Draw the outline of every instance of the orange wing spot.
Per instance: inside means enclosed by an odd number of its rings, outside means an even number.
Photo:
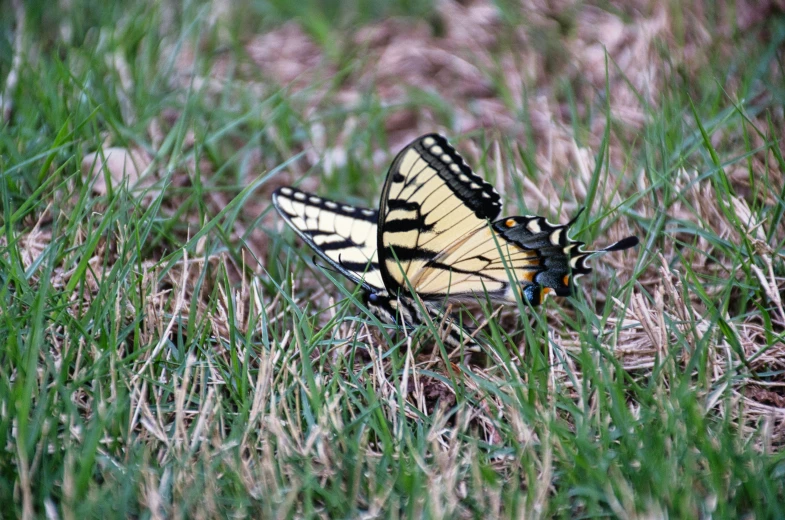
[[[513,219],[508,219],[507,221],[506,219],[505,225],[510,228],[515,226],[516,225],[516,221]]]
[[[532,283],[534,283],[534,277],[536,273],[533,271],[524,271],[516,274],[518,274],[518,280],[521,281],[526,281]]]
[[[563,284],[568,287],[569,287],[569,285],[570,275],[565,275],[563,278]]]
[[[545,287],[541,289],[540,298],[540,304],[542,304],[545,300],[548,295],[553,292],[553,289],[549,287]]]

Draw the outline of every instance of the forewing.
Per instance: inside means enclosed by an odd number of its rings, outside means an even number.
[[[402,150],[395,159],[388,173],[381,199],[378,244],[379,249],[383,250],[380,268],[385,284],[392,294],[406,287],[405,279],[413,283],[418,293],[427,298],[434,295],[422,292],[416,282],[431,268],[428,264],[446,250],[456,247],[487,226],[487,220],[497,218],[501,207],[500,197],[493,187],[475,174],[442,136],[430,134],[419,138]]]
[[[374,291],[384,290],[384,285],[379,268],[377,252],[377,231],[378,211],[341,204],[306,193],[291,187],[281,187],[273,193],[273,204],[281,215],[300,237],[313,248],[315,252],[332,266],[356,283],[362,284],[366,289]]]

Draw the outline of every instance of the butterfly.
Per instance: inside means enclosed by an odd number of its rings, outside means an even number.
[[[591,255],[630,248],[638,244],[638,237],[630,236],[600,250],[583,251],[584,243],[570,239],[567,233],[578,217],[563,225],[550,224],[545,218],[533,215],[498,218],[501,211],[501,198],[493,187],[473,171],[442,135],[430,134],[420,137],[405,147],[395,158],[386,177],[378,211],[341,204],[289,187],[278,188],[273,195],[274,206],[292,228],[319,256],[352,281],[361,285],[368,304],[387,318],[399,322],[402,317],[417,325],[424,316],[411,299],[410,287],[425,304],[426,313],[432,318],[439,316],[438,304],[447,301],[462,302],[488,298],[493,303],[514,304],[520,300],[535,306],[541,304],[548,295],[569,296],[575,292],[574,279],[591,271],[585,262]],[[450,331],[461,336],[463,329]]]

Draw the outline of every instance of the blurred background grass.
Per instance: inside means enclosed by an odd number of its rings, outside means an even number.
[[[0,345],[0,502],[8,505],[1,516],[358,517],[783,517],[785,381],[783,116],[783,10],[778,2],[380,2],[49,2],[16,0],[0,4],[0,86],[3,127],[0,136]],[[506,215],[534,212],[564,223],[583,205],[589,209],[575,237],[604,244],[635,232],[644,243],[637,251],[603,257],[574,300],[550,303],[539,312],[510,308],[496,315],[483,334],[490,350],[484,358],[448,365],[426,330],[412,348],[391,329],[382,333],[316,268],[271,210],[269,193],[287,183],[342,201],[374,208],[388,164],[401,146],[430,130],[447,134],[467,160],[503,194]]]

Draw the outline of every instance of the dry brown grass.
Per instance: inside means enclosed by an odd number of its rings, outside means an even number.
[[[681,80],[689,84],[689,72],[705,67],[706,49],[720,47],[730,54],[733,13],[720,13],[726,24],[719,32],[706,28],[708,12],[699,1],[686,11],[691,15],[688,31],[657,1],[620,6],[617,14],[575,2],[564,2],[557,8],[546,3],[523,2],[520,25],[514,31],[500,22],[501,13],[489,2],[439,2],[435,21],[387,20],[347,33],[339,45],[356,48],[359,61],[335,93],[325,80],[338,72],[335,64],[295,22],[253,38],[245,46],[252,63],[266,81],[253,83],[254,91],[270,92],[282,85],[301,102],[303,115],[318,114],[326,103],[339,103],[351,110],[361,101],[363,91],[371,87],[382,105],[395,107],[384,120],[391,149],[374,155],[374,171],[383,171],[392,153],[419,134],[441,128],[433,111],[408,104],[411,87],[437,93],[454,111],[454,126],[442,131],[457,134],[480,130],[515,141],[533,136],[536,147],[537,180],[526,177],[516,159],[502,156],[496,146],[491,164],[499,192],[510,192],[515,175],[523,183],[529,207],[564,222],[585,200],[595,167],[594,157],[602,142],[606,119],[597,116],[579,146],[572,132],[572,113],[551,78],[575,82],[577,114],[585,115],[596,101],[596,92],[607,88],[614,125],[622,129],[611,133],[603,181],[607,189],[598,194],[601,207],[617,207],[634,194],[660,190],[642,170],[630,170],[629,155],[618,150],[634,150],[643,144],[639,132],[656,109],[664,83]],[[735,266],[702,237],[685,250],[692,237],[667,233],[663,239],[652,242],[653,248],[604,257],[599,267],[601,275],[629,279],[640,256],[645,267],[629,306],[616,300],[605,343],[629,370],[646,371],[654,367],[655,356],[665,356],[672,341],[672,324],[684,323],[682,332],[700,342],[708,318],[699,297],[683,287],[671,260],[684,253],[695,272],[707,279],[734,276]],[[734,243],[741,243],[738,229],[718,205],[714,186],[695,171],[680,170],[673,187],[682,197],[666,210],[671,222],[690,222]],[[343,130],[326,137],[323,122],[310,123],[312,142],[302,163],[270,184],[270,188],[293,181],[322,158],[326,169],[340,168],[347,158],[346,144],[356,125],[350,118]],[[774,203],[784,180],[771,151],[751,154],[752,171],[768,169],[771,191],[750,192],[748,164],[737,162],[726,172],[733,188],[740,197],[733,200],[737,215],[750,215],[750,202]],[[778,442],[785,433],[785,410],[780,386],[761,386],[743,377],[734,383],[750,414],[770,416]],[[770,267],[781,260],[762,238],[766,223],[743,222],[760,247],[759,254],[768,269],[756,271],[767,296],[778,306],[771,333],[782,333],[785,327],[782,302],[785,280]],[[754,313],[736,326],[737,340],[748,359],[759,353],[763,325]],[[712,143],[728,157],[744,155],[746,147],[739,127],[714,133]],[[565,329],[557,311],[549,310],[549,318],[554,325],[553,348],[568,350],[579,348],[578,332]],[[765,12],[780,8],[777,3],[741,3],[738,7],[738,26],[742,29],[755,24]],[[726,372],[730,346],[724,341],[711,340],[711,366],[718,380]],[[604,232],[607,243],[638,231],[629,219],[618,219]],[[633,198],[632,211],[642,220],[654,219],[660,210],[647,197]],[[752,366],[779,369],[784,346],[757,356]],[[224,87],[221,61],[204,82],[220,93]],[[470,164],[477,164],[482,152],[472,141],[460,145]],[[519,118],[523,92],[528,92],[531,129]],[[601,280],[587,297],[601,302],[607,299],[607,283]],[[265,237],[246,241],[260,259],[265,256]],[[765,130],[769,113],[751,117],[750,124]],[[182,78],[189,78],[190,64],[187,51],[181,58]],[[329,304],[328,295],[320,290],[313,298],[314,306]],[[731,77],[723,86],[730,100],[738,86]],[[752,133],[751,149],[765,149],[762,136]],[[776,128],[783,128],[782,111],[774,113]],[[308,178],[304,188],[316,191],[319,187]],[[308,278],[299,281],[298,290],[314,282]],[[505,76],[491,77],[499,63]],[[619,337],[612,333],[617,323],[624,323]],[[663,47],[667,48],[666,68],[661,67]],[[780,229],[774,242],[785,238]],[[706,291],[720,290],[708,283]],[[640,294],[644,289],[653,301]],[[515,94],[504,100],[504,92]]]
[[[432,111],[408,107],[410,88],[436,92],[455,110],[455,125],[445,133],[456,134],[480,130],[515,141],[527,138],[529,129],[518,117],[522,92],[528,92],[538,175],[536,181],[524,174],[518,162],[494,149],[491,163],[500,193],[510,192],[515,175],[523,183],[529,207],[565,222],[585,200],[606,121],[598,116],[579,147],[572,132],[570,111],[549,78],[557,77],[580,82],[575,102],[579,114],[585,114],[607,82],[613,120],[623,131],[611,133],[604,181],[608,189],[598,194],[601,207],[617,207],[634,193],[653,189],[643,170],[632,171],[623,152],[642,144],[637,133],[647,122],[664,82],[674,81],[674,71],[699,69],[707,47],[729,46],[728,33],[713,34],[702,26],[700,2],[695,4],[687,41],[679,47],[673,21],[659,2],[643,2],[621,10],[628,18],[570,1],[558,9],[536,2],[524,2],[520,27],[513,31],[499,23],[501,14],[490,2],[439,2],[436,22],[393,19],[362,27],[345,35],[342,45],[357,48],[360,60],[335,94],[324,79],[336,74],[336,66],[295,22],[251,39],[244,46],[261,82],[248,80],[247,87],[258,93],[272,92],[282,85],[301,102],[303,115],[318,114],[326,100],[352,109],[370,87],[383,105],[404,107],[390,112],[384,123],[391,149],[374,155],[374,170],[383,171],[391,154],[415,136],[440,128]],[[678,235],[667,235],[652,248],[608,256],[598,263],[601,275],[629,279],[640,256],[648,265],[628,306],[615,299],[604,343],[630,371],[651,370],[656,356],[666,355],[672,338],[671,323],[685,323],[683,332],[699,342],[707,317],[698,297],[685,290],[670,262],[685,245]],[[198,294],[190,290],[203,261],[183,260],[164,277],[164,285],[149,292],[144,330],[162,346],[176,318],[188,321],[192,298],[199,313],[208,313],[216,338],[228,337],[227,299],[237,306],[237,323],[247,323],[250,306],[258,313],[274,315],[278,298],[264,301],[240,265],[226,264],[240,286],[211,305],[206,285]],[[672,222],[690,222],[734,243],[742,242],[737,230],[718,206],[713,186],[695,171],[680,170],[673,187],[682,197],[667,210]],[[265,190],[292,182],[321,159],[331,168],[339,168],[346,162],[345,144],[355,125],[349,119],[344,130],[327,138],[322,123],[310,123],[309,134],[315,137],[303,160],[269,184],[247,211],[258,215],[269,203]],[[750,416],[767,415],[773,422],[773,441],[785,437],[785,399],[781,385],[761,385],[745,378],[734,382]],[[772,270],[778,255],[762,240],[766,224],[752,221],[743,223],[760,248],[758,252],[768,269],[755,268],[762,287],[777,307],[772,333],[785,331],[782,303],[785,279]],[[135,184],[141,175],[147,189],[166,161],[159,157],[155,164],[145,152],[134,151],[124,160],[122,149],[108,148],[103,151],[112,182]],[[733,189],[742,196],[772,205],[784,181],[771,152],[751,154],[753,172],[768,166],[772,191],[750,193],[748,167],[740,162],[727,170]],[[705,239],[699,238],[687,255],[696,273],[710,277],[732,277],[734,269]],[[763,323],[754,314],[736,326],[737,340],[748,359],[760,350]],[[51,239],[37,222],[20,240],[23,263],[27,269]],[[554,325],[552,349],[579,349],[578,331],[565,329],[557,311],[550,309],[548,318]],[[711,143],[730,157],[746,153],[738,130],[716,132]],[[191,81],[194,52],[187,48],[179,54],[174,86],[183,89]],[[225,88],[227,66],[219,59],[209,76],[196,79],[218,96]],[[153,121],[147,132],[154,143],[160,143],[179,115],[170,111]],[[724,341],[712,341],[712,369],[718,379],[725,373],[730,346]],[[758,356],[751,366],[782,370],[785,345]],[[629,219],[618,219],[604,232],[607,243],[639,231]],[[256,230],[244,240],[256,258],[266,258],[267,234]],[[652,219],[659,210],[647,197],[634,198],[632,209],[641,220]],[[762,11],[743,3],[739,7],[741,26],[753,24]],[[471,141],[460,144],[470,164],[477,164],[482,151]],[[322,289],[309,297],[313,307],[329,307],[334,299]],[[161,438],[160,428],[142,420],[150,409],[140,405],[138,419],[152,435]],[[588,297],[599,302],[609,299],[603,278]],[[226,195],[212,192],[208,206],[218,210],[229,202]],[[55,268],[53,286],[65,286],[70,272]],[[87,179],[101,168],[89,156],[82,165]],[[186,162],[173,183],[188,184],[186,176],[196,165]],[[659,68],[662,60],[653,58],[668,44],[670,69]],[[143,276],[154,287],[157,278],[152,257]],[[747,200],[733,199],[738,215],[751,215]],[[104,243],[87,263],[98,267],[105,259]],[[297,293],[316,282],[308,273],[296,284]],[[505,75],[495,85],[489,74],[499,62]],[[94,179],[94,191],[106,194],[103,174]],[[100,282],[92,268],[87,281],[93,293]],[[752,149],[764,148],[763,137],[752,133]],[[767,128],[763,113],[749,121],[758,128]],[[504,91],[516,94],[513,107],[502,96]],[[307,178],[304,187],[317,192],[316,182]],[[732,99],[734,86],[732,80],[723,86]],[[621,335],[612,334],[617,322],[624,324]],[[239,223],[234,237],[247,234]],[[142,361],[137,375],[143,375],[148,365]],[[273,225],[277,218],[269,214],[264,223]],[[654,296],[654,302],[640,294],[641,289]],[[226,262],[227,258],[212,257],[209,262]],[[782,129],[782,111],[774,123]],[[436,36],[433,22],[444,27]],[[260,157],[254,169],[265,167]],[[194,143],[192,131],[185,144]],[[209,175],[209,162],[201,170]],[[174,209],[177,199],[166,201]],[[561,194],[571,194],[563,204]],[[157,194],[148,190],[146,200]]]
[[[232,353],[220,346],[197,367],[189,355],[184,372],[151,367],[173,359],[167,342],[188,322],[207,323],[216,345],[226,345],[233,330],[257,338],[263,336],[261,316],[278,331],[291,316],[283,294],[266,294],[257,277],[269,276],[270,229],[282,229],[282,224],[269,210],[271,190],[299,180],[313,168],[323,169],[326,179],[346,166],[353,153],[352,138],[364,124],[361,115],[348,115],[340,127],[320,115],[339,108],[355,114],[369,89],[386,110],[383,125],[389,147],[369,154],[363,166],[373,172],[384,172],[393,154],[411,139],[428,131],[489,136],[490,146],[481,147],[478,139],[462,140],[458,147],[470,165],[485,165],[487,175],[509,202],[522,185],[528,209],[565,223],[591,195],[597,153],[607,145],[595,206],[626,209],[601,232],[604,244],[634,233],[644,238],[642,248],[594,261],[599,276],[581,289],[597,309],[613,308],[595,332],[600,346],[615,357],[623,369],[644,380],[666,362],[680,370],[699,370],[689,363],[691,350],[708,344],[705,368],[723,392],[729,384],[738,406],[723,406],[717,386],[695,389],[711,412],[731,413],[745,439],[755,438],[759,449],[772,452],[785,446],[785,341],[763,351],[768,337],[785,333],[785,278],[782,274],[784,227],[772,230],[751,208],[777,204],[785,179],[766,136],[785,130],[782,106],[747,114],[747,125],[728,125],[711,133],[711,144],[727,161],[743,156],[723,169],[735,196],[725,200],[713,181],[687,162],[664,184],[634,160],[646,146],[645,131],[672,83],[688,88],[708,66],[707,55],[733,55],[735,31],[755,26],[767,14],[785,9],[781,2],[738,2],[735,12],[710,13],[697,1],[677,21],[659,1],[615,2],[610,10],[564,0],[557,6],[535,0],[521,2],[519,23],[511,28],[491,1],[439,2],[431,20],[391,19],[348,30],[335,45],[356,57],[345,71],[294,21],[243,42],[248,60],[235,70],[234,56],[216,59],[207,76],[195,73],[199,47],[169,47],[177,62],[169,84],[177,93],[193,85],[209,99],[218,99],[229,88],[264,97],[283,88],[301,117],[308,143],[292,146],[271,127],[266,136],[281,155],[303,155],[268,182],[245,204],[229,239],[248,248],[239,258],[226,252],[206,254],[203,239],[165,271],[159,261],[171,252],[158,244],[138,266],[140,286],[116,288],[115,299],[133,315],[134,294],[144,294],[141,340],[154,346],[130,364],[128,380],[112,380],[110,389],[125,384],[134,404],[129,429],[141,443],[162,448],[149,455],[187,465],[213,461],[210,470],[220,474],[221,462],[233,467],[221,411],[228,406],[217,389],[224,381],[215,359],[231,364]],[[495,420],[502,416],[523,447],[542,440],[511,402],[490,399],[448,418],[434,403],[455,403],[454,388],[423,372],[449,373],[435,350],[408,351],[403,386],[391,380],[384,339],[366,324],[346,321],[335,328],[335,337],[356,337],[369,348],[354,368],[340,364],[351,356],[352,346],[338,343],[329,350],[331,362],[348,370],[371,364],[352,384],[371,385],[394,431],[401,429],[400,392],[411,404],[404,416],[432,415],[433,460],[427,471],[439,518],[458,514],[467,483],[455,471],[477,454],[460,436],[478,434],[489,446],[500,442]],[[272,493],[296,510],[297,492],[280,489],[281,477],[294,482],[302,476],[280,461],[288,458],[310,460],[314,474],[327,481],[341,454],[331,453],[325,437],[344,428],[345,416],[338,412],[346,386],[339,387],[313,431],[299,431],[301,410],[269,405],[287,393],[292,378],[306,389],[298,374],[313,360],[301,355],[299,331],[287,329],[280,340],[254,354],[253,406],[241,445],[242,484],[251,497]],[[169,178],[169,188],[189,187],[196,171],[209,178],[217,167],[207,159],[199,163],[186,153],[171,167],[170,158],[135,149],[128,152],[107,140],[103,155],[88,156],[81,167],[97,197],[126,183],[148,191],[138,201],[142,208],[160,193],[160,179]],[[581,407],[597,398],[584,390],[580,365],[583,332],[568,326],[579,310],[550,303],[543,309],[548,325],[549,389],[567,392]],[[745,278],[737,259],[708,235],[736,244],[753,243],[751,268],[772,313],[768,323],[756,311],[736,316],[733,304],[723,317],[733,339],[718,334],[716,317],[693,285],[697,284],[713,299],[728,297],[723,280]],[[84,297],[68,311],[79,316],[100,293],[105,264],[127,262],[119,253],[127,236],[104,236],[92,251],[82,283]],[[289,296],[299,308],[322,309],[320,327],[335,317],[340,293],[308,269],[292,282]],[[161,492],[185,495],[195,475],[184,469],[162,483],[155,472],[148,472],[141,486],[144,503],[155,518],[194,513],[169,509]],[[22,266],[29,270],[53,239],[48,226],[56,217],[49,208],[27,223],[17,242]],[[48,329],[54,360],[77,348],[73,379],[89,378],[89,363],[101,356]],[[195,212],[176,214],[183,201],[177,193],[164,197],[161,212],[188,221],[188,228],[172,232],[185,243],[207,223]],[[554,469],[548,450],[539,456],[536,502],[520,505],[529,515],[540,511],[550,492]],[[473,367],[473,376],[500,386],[519,377],[498,353],[491,353],[491,368]],[[183,114],[170,110],[151,120],[146,136],[157,150]],[[247,182],[278,165],[278,157],[252,152],[238,175]],[[519,341],[518,361],[529,362],[517,311],[498,309],[498,322]],[[66,255],[51,273],[50,286],[73,289],[76,259]],[[450,127],[434,105],[420,107],[412,102],[412,89],[435,94],[451,111]],[[216,216],[232,201],[232,192],[207,191],[205,212]],[[533,142],[534,175],[505,143]],[[599,91],[608,97],[613,127],[605,144],[606,117],[596,116]],[[381,448],[365,437],[359,467],[381,458]],[[718,81],[728,105],[737,102],[738,77]],[[87,395],[74,395],[73,402],[85,417],[94,412]],[[502,511],[500,489],[486,493],[488,511]],[[618,282],[636,279],[629,301],[617,292]],[[365,505],[370,518],[385,508],[384,496]],[[750,182],[750,174],[766,171],[767,191]],[[299,187],[319,192],[319,176],[308,176]],[[204,503],[199,516],[216,517],[221,507]],[[581,135],[574,135],[574,116],[590,121]],[[182,148],[190,152],[199,138],[189,129]],[[666,192],[678,194],[667,208],[656,206]],[[476,381],[466,377],[466,393],[481,395]],[[77,250],[90,233],[79,231],[70,246]],[[556,79],[571,86],[573,109]],[[500,472],[515,470],[502,456],[497,462]],[[756,101],[765,106],[770,93],[762,88]],[[233,284],[229,288],[215,281],[224,272]],[[376,195],[361,187],[346,197]],[[23,472],[35,471],[36,460],[24,461]],[[345,74],[338,87],[329,81],[338,73]],[[780,373],[764,381],[752,374]],[[664,229],[646,233],[660,219]],[[124,109],[130,121],[136,118],[130,105]],[[684,263],[696,278],[685,280]],[[749,364],[745,370],[738,360],[740,351]],[[64,212],[76,199],[56,205]],[[272,109],[263,108],[262,119],[273,116]],[[79,430],[65,435],[81,442]],[[103,164],[111,174],[96,175]],[[665,160],[652,148],[655,162]],[[246,143],[230,143],[239,151]]]

